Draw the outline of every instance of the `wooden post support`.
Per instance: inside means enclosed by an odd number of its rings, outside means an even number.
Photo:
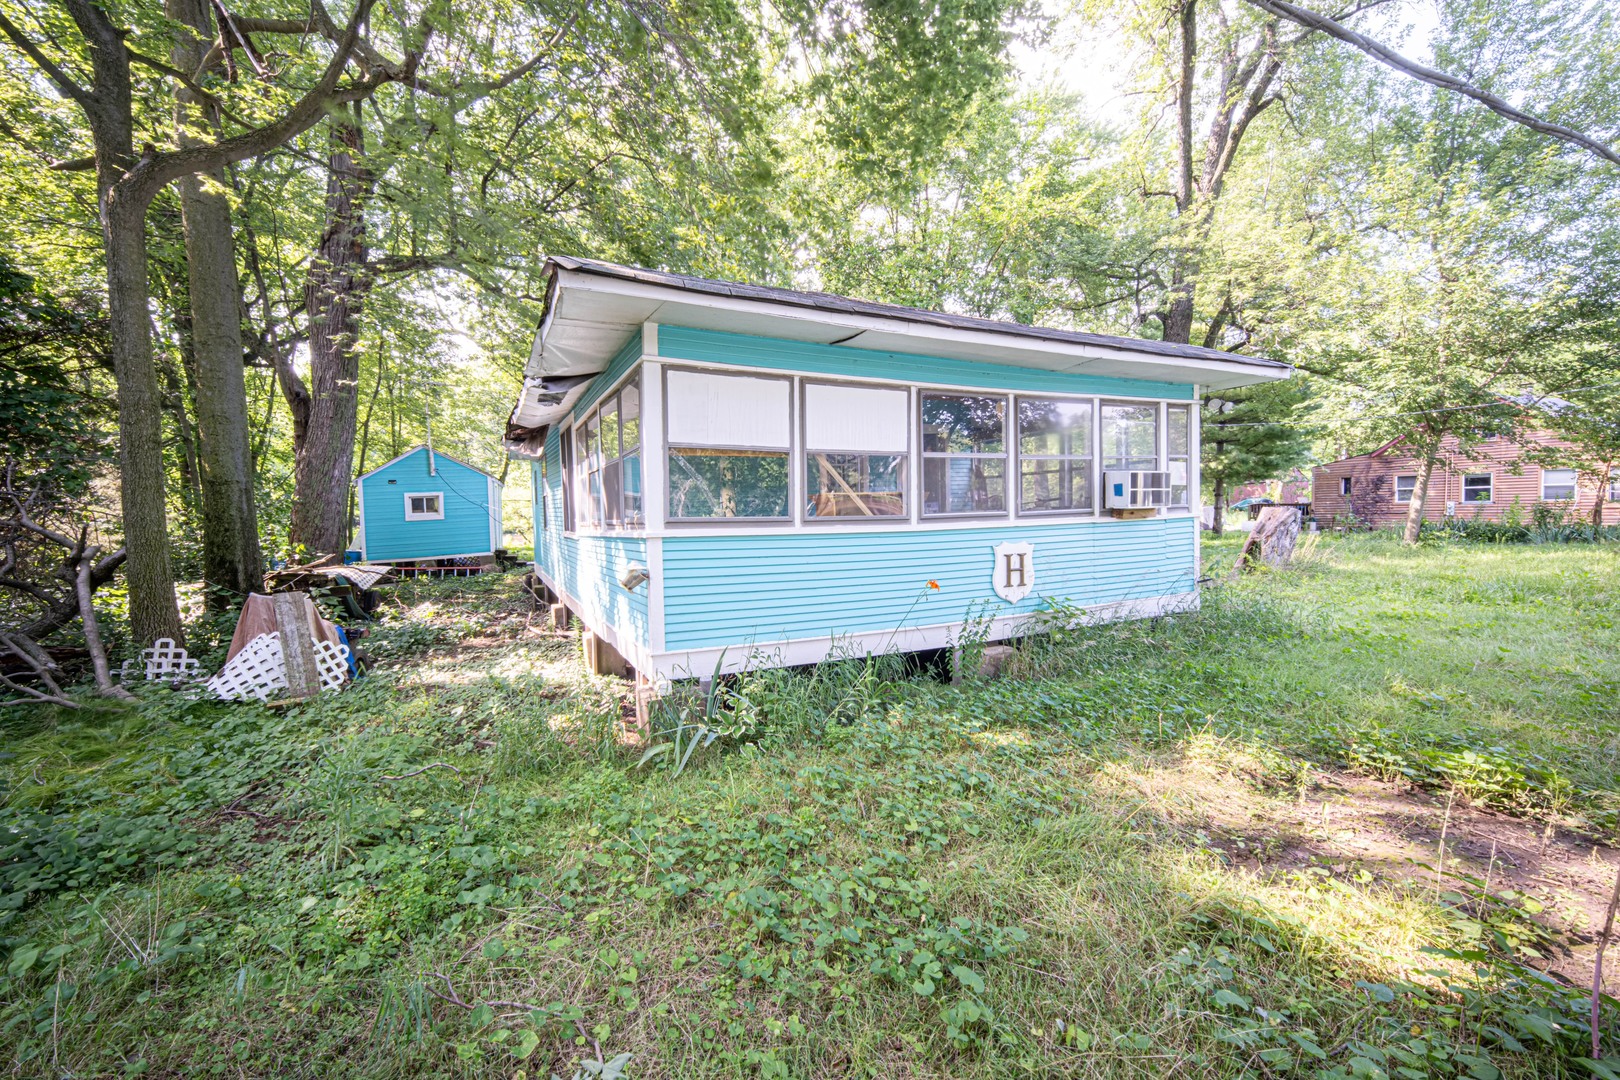
[[[271,597],[285,664],[289,698],[297,699],[309,698],[319,693],[321,685],[313,647],[313,638],[308,612],[309,597],[303,592],[276,593]]]
[[[550,613],[553,626],[555,630],[567,630],[569,623],[569,611],[565,604],[557,603],[550,606]]]

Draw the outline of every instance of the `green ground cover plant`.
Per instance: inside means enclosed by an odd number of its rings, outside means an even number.
[[[1591,1059],[1586,995],[1551,962],[1573,938],[1530,894],[1456,863],[1402,875],[1274,855],[1282,838],[1248,837],[1255,859],[1187,824],[1156,789],[1198,775],[1257,809],[1305,805],[1335,770],[1574,837],[1612,865],[1620,755],[1620,551],[1608,544],[1534,547],[1324,537],[1291,569],[1211,587],[1199,613],[1114,626],[1073,626],[1077,612],[1055,602],[1051,632],[1020,644],[1006,677],[952,683],[894,657],[853,658],[805,672],[759,671],[673,705],[661,730],[687,729],[678,752],[623,746],[624,684],[584,674],[573,637],[538,629],[513,576],[404,584],[393,591],[371,646],[381,665],[353,688],[291,710],[211,703],[152,688],[136,705],[6,712],[0,815],[0,1068],[24,1076],[956,1076],[1609,1077],[1620,1065]],[[1620,1050],[1620,1008],[1607,1001],[1601,1032],[1610,1055]],[[1237,553],[1233,540],[1205,546],[1207,564],[1221,577]]]

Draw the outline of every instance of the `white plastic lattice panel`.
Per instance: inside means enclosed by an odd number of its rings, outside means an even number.
[[[350,651],[347,646],[322,639],[316,639],[313,643],[313,647],[316,665],[323,690],[338,690],[349,675],[348,660]]]
[[[207,685],[210,692],[225,700],[243,700],[252,697],[264,702],[273,692],[287,688],[285,662],[278,631],[256,636],[245,645]]]
[[[146,681],[189,679],[198,676],[199,661],[190,658],[186,650],[167,637],[155,640],[152,646],[141,652]]]

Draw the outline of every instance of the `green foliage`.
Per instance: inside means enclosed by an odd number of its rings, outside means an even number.
[[[1309,440],[1296,421],[1307,394],[1304,380],[1292,379],[1281,383],[1263,384],[1222,391],[1207,398],[1201,420],[1201,457],[1199,465],[1201,479],[1219,492],[1230,492],[1242,484],[1280,478],[1309,460]]]

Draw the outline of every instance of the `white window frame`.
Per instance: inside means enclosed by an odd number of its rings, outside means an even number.
[[[797,526],[802,514],[796,505],[801,485],[795,474],[795,465],[800,452],[796,430],[799,425],[795,376],[776,372],[665,364],[660,370],[660,453],[662,522],[666,528],[719,527],[730,529]],[[746,444],[705,443],[671,438],[669,380],[671,375],[698,374],[787,383],[786,447]],[[738,450],[782,455],[786,460],[788,488],[786,513],[780,516],[680,517],[670,513],[673,472],[670,463],[671,455],[688,450],[692,452]],[[642,426],[642,449],[646,453],[645,424],[645,387],[643,383]],[[644,473],[644,499],[647,493]]]
[[[1009,452],[1015,472],[1008,482],[1015,517],[1096,517],[1098,513],[1098,461],[1100,404],[1096,397],[1030,392],[1014,394],[1009,422],[1011,433]],[[1024,455],[1022,448],[1022,437],[1018,416],[1018,405],[1025,400],[1053,401],[1068,404],[1084,404],[1090,408],[1090,435],[1085,452],[1054,455]],[[1042,461],[1084,460],[1086,464],[1086,480],[1090,505],[1084,509],[1068,508],[1033,510],[1023,508],[1023,464],[1025,460]]]
[[[1340,478],[1340,496],[1344,498],[1348,498],[1352,496],[1353,490],[1353,477],[1346,476]]]
[[[909,384],[876,385],[825,378],[799,378],[795,397],[797,404],[795,466],[802,474],[790,478],[795,492],[799,484],[806,486],[803,494],[794,496],[798,524],[811,525],[903,525],[912,522],[918,499],[913,491],[912,475],[914,462],[912,425],[910,419],[914,399]],[[817,454],[836,456],[895,457],[900,459],[900,491],[904,512],[899,515],[840,515],[816,516],[809,513],[809,474],[811,457]],[[899,431],[902,450],[841,449],[815,444],[811,442],[811,391],[823,387],[866,390],[894,393],[904,398]]]
[[[1606,501],[1615,502],[1620,502],[1620,466],[1611,468]]]
[[[1483,474],[1466,474],[1462,477],[1460,490],[1461,504],[1465,506],[1474,505],[1488,505],[1494,502],[1494,473],[1487,473]],[[1468,489],[1468,481],[1481,479],[1482,478],[1487,482],[1487,497],[1483,500],[1470,497]]]
[[[444,507],[444,494],[441,490],[432,492],[404,492],[404,505],[405,521],[410,522],[419,521],[444,520],[445,516]],[[438,511],[418,513],[411,510],[412,500],[418,498],[429,498],[437,500]]]
[[[1418,478],[1416,474],[1398,474],[1393,478],[1394,490],[1394,501],[1399,504],[1410,504],[1414,496]],[[1402,495],[1402,487],[1401,482],[1404,478],[1412,481],[1411,486],[1407,488],[1404,499]]]
[[[1579,476],[1577,470],[1569,468],[1550,469],[1542,468],[1541,473],[1541,500],[1545,502],[1555,502],[1574,501],[1578,499],[1579,489]],[[1567,496],[1551,496],[1547,495],[1548,485],[1548,477],[1549,473],[1567,473],[1570,478],[1568,485],[1571,493]],[[1560,483],[1557,487],[1564,487]]]
[[[917,457],[919,464],[916,498],[920,520],[1012,519],[1017,500],[1015,486],[1018,466],[1015,439],[1016,425],[1013,416],[1013,393],[1006,391],[920,386],[915,397],[915,414]],[[924,413],[925,399],[930,395],[937,397],[978,397],[999,399],[1003,406],[1002,453],[927,451]],[[956,458],[968,459],[1000,460],[1003,464],[1003,508],[998,510],[952,512],[946,511],[928,512],[926,505],[926,470],[928,461],[935,459],[951,460]]]

